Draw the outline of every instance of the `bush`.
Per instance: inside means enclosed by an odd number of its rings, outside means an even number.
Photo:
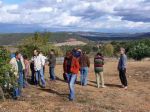
[[[103,51],[102,49],[104,56],[108,56],[109,57],[113,56],[114,52],[114,48],[112,44],[107,44],[103,46]]]
[[[11,70],[11,65],[9,64],[10,58],[10,54],[6,49],[2,48],[0,48],[0,86],[2,91],[3,89],[5,96],[11,95],[12,91],[11,91],[13,87],[17,85],[16,82],[15,76],[14,75],[12,71]]]
[[[133,46],[129,51],[128,54],[128,56],[136,60],[140,60],[146,57],[149,57],[150,55],[150,46],[149,46],[142,42],[140,42],[134,45]]]

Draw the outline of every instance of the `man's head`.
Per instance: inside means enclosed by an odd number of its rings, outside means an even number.
[[[120,54],[125,54],[125,48],[120,48]]]
[[[67,52],[66,53],[66,57],[71,57],[72,55],[73,54],[69,51]]]
[[[98,52],[97,55],[98,56],[102,56],[102,53]]]
[[[51,49],[50,52],[51,55],[55,54],[55,50],[53,49]]]
[[[36,57],[39,53],[37,50],[34,50],[34,54]]]
[[[86,55],[86,51],[82,51],[82,54],[85,55]]]
[[[16,59],[21,59],[21,53],[17,52],[15,53]]]
[[[24,55],[23,57],[26,61],[28,59],[27,55]]]

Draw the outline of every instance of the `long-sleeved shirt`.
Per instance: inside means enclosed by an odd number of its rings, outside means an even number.
[[[40,55],[36,56],[34,56],[32,60],[33,60],[34,64],[34,70],[37,71],[41,69],[42,69],[42,68],[45,64],[45,59]]]
[[[53,53],[53,55],[49,55],[48,62],[49,60],[49,66],[51,67],[55,67],[56,63],[56,57]]]
[[[81,67],[90,67],[90,61],[88,56],[86,55],[82,55],[79,60],[80,66]]]
[[[127,64],[127,57],[124,53],[122,56],[121,54],[118,64],[118,69],[120,70],[121,69],[125,69]]]

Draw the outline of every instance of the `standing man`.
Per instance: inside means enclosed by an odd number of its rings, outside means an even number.
[[[97,53],[97,54],[94,59],[94,66],[96,78],[97,85],[98,89],[100,87],[100,83],[101,83],[101,87],[103,88],[107,86],[104,85],[104,80],[103,71],[104,59],[101,53]],[[100,82],[100,81],[101,81],[102,82]]]
[[[75,91],[74,87],[77,77],[80,67],[79,62],[79,60],[76,56],[72,55],[71,57],[71,61],[70,74],[67,74],[68,83],[70,92],[69,96],[69,100],[72,101],[75,99]]]
[[[41,56],[45,62],[43,63],[46,63],[47,58],[45,57],[47,56],[44,56],[42,51],[40,51],[39,56]],[[45,65],[43,67],[43,74],[45,74]]]
[[[34,52],[33,55],[31,59],[30,65],[31,75],[31,83],[34,84],[36,83],[35,75],[34,64]]]
[[[54,49],[53,48],[50,52],[49,59],[48,57],[49,64],[49,68],[50,80],[55,81],[56,77],[55,76],[55,70],[56,62],[56,58]]]
[[[81,74],[80,72],[80,78],[81,84],[82,86],[86,86],[88,82],[88,69],[90,66],[90,62],[89,58],[86,54],[86,52],[83,52],[79,60],[80,66],[80,70]]]
[[[39,84],[40,84],[40,80],[41,80],[42,86],[40,87],[45,88],[46,84],[44,77],[43,71],[43,67],[45,64],[45,60],[40,56],[38,51],[36,50],[34,50],[34,58],[33,59],[34,63],[34,67],[36,78],[36,85]]]
[[[127,89],[128,83],[127,84],[126,71],[127,61],[127,57],[125,53],[125,49],[124,48],[120,48],[120,58],[118,63],[118,67],[119,75],[122,85],[123,88],[126,89]]]
[[[18,86],[14,88],[13,95],[14,98],[16,99],[21,96],[21,92],[23,88],[23,82],[24,84],[23,77],[23,71],[25,68],[24,62],[23,62],[21,58],[21,54],[18,52],[16,52],[15,55],[16,56],[12,58],[10,62],[10,63],[12,66],[12,70],[13,70],[15,75],[17,79]]]
[[[65,59],[64,57],[63,68],[64,71],[63,76],[65,81],[69,81],[67,79],[67,75],[71,73],[70,69],[71,71],[71,64],[72,54],[69,50],[66,54]]]

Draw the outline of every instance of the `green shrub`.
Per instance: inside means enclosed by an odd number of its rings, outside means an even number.
[[[0,86],[4,92],[6,96],[7,95],[11,95],[13,87],[16,86],[17,86],[16,79],[12,71],[11,70],[11,65],[9,64],[10,58],[10,54],[6,49],[2,48],[0,48]]]
[[[134,47],[130,48],[129,53],[128,51],[128,56],[134,59],[139,60],[144,59],[142,58],[149,57],[150,55],[150,46],[149,46],[142,42],[140,42],[138,43],[132,46]]]

